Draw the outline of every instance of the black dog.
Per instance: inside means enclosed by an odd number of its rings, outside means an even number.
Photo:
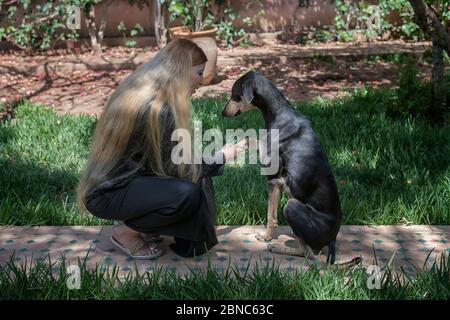
[[[226,117],[233,117],[256,107],[262,112],[266,130],[279,129],[279,169],[276,174],[268,176],[268,214],[267,229],[264,233],[256,235],[259,241],[271,241],[273,229],[277,226],[277,209],[281,190],[288,195],[289,199],[283,211],[284,216],[300,243],[299,247],[293,248],[283,245],[269,245],[269,250],[276,253],[304,256],[311,253],[318,254],[324,247],[328,247],[327,260],[333,264],[335,260],[335,241],[340,228],[342,216],[339,197],[335,180],[326,155],[317,136],[312,128],[310,121],[292,108],[287,100],[279,90],[268,80],[258,73],[252,71],[247,73],[234,83],[230,99],[223,109],[222,115]]]

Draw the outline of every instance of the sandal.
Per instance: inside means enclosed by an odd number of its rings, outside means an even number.
[[[137,252],[145,246],[148,245],[145,241],[141,239],[137,239],[133,241],[126,247],[124,246],[115,239],[114,236],[111,236],[111,240],[115,245],[121,249],[131,257],[135,259],[144,260],[155,259],[160,256],[164,252],[156,246],[151,246],[147,247],[150,249],[151,254],[149,255],[135,255],[136,251]]]
[[[141,232],[140,234],[143,240],[150,243],[158,243],[163,241],[163,237],[157,233],[145,233]]]

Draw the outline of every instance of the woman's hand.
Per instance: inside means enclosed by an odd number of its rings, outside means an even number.
[[[235,144],[225,144],[221,150],[219,151],[223,152],[224,156],[225,162],[229,162],[235,160],[240,153],[248,149],[250,141],[248,137],[246,137],[239,142]]]

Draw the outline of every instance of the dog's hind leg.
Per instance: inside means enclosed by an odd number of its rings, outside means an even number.
[[[308,247],[312,249],[315,253],[319,253],[326,246],[328,246],[328,253],[334,260],[335,250],[335,245],[334,241],[337,235],[333,233],[335,223],[335,219],[328,214],[319,211],[310,205],[304,203],[294,198],[290,198],[284,208],[283,213],[286,220],[292,229],[296,237]]]
[[[301,239],[295,236],[295,240],[289,240],[282,244],[278,243],[272,243],[268,245],[268,250],[273,253],[296,256],[313,258],[314,259],[316,255],[310,247]]]
[[[262,241],[271,241],[273,234],[273,230],[277,227],[278,223],[277,216],[277,212],[280,196],[280,188],[278,180],[270,180],[268,183],[268,201],[267,222],[267,226],[266,230],[257,234],[256,235],[257,240]]]

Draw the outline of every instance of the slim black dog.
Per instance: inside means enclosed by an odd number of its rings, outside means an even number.
[[[247,73],[234,83],[230,99],[223,109],[222,115],[226,117],[234,117],[253,108],[257,108],[262,112],[266,130],[279,129],[279,169],[276,174],[267,176],[268,188],[268,215],[267,228],[265,232],[256,236],[259,241],[268,241],[272,239],[273,230],[277,225],[277,209],[281,191],[287,193],[289,200],[283,210],[284,216],[299,241],[300,246],[295,248],[277,244],[269,245],[269,250],[276,253],[304,256],[311,253],[318,254],[323,248],[328,247],[327,260],[333,264],[335,260],[335,241],[340,228],[342,216],[339,197],[335,179],[323,148],[311,125],[310,121],[291,107],[288,101],[278,89],[268,80],[258,73],[252,71]],[[267,142],[270,146],[270,135]]]

